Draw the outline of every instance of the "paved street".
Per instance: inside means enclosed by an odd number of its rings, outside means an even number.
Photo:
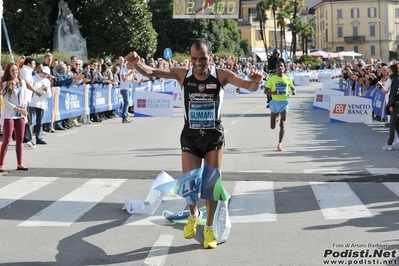
[[[297,95],[292,97],[283,152],[277,152],[278,130],[269,129],[269,109],[265,108],[266,97],[262,94],[241,94],[235,99],[225,99],[222,115],[226,133],[226,146],[222,172],[225,187],[232,196],[229,207],[232,229],[228,241],[213,250],[203,250],[202,224],[195,239],[187,240],[182,237],[183,225],[170,223],[161,216],[162,210],[179,211],[186,207],[182,199],[167,195],[153,216],[131,215],[122,210],[125,198],[145,200],[152,182],[162,170],[177,179],[181,174],[179,138],[183,123],[182,109],[175,109],[173,118],[132,118],[133,124],[122,124],[120,118],[46,135],[45,139],[48,144],[24,151],[24,164],[31,168],[26,172],[16,171],[15,149],[10,145],[5,166],[9,172],[0,175],[0,265],[150,265],[155,266],[206,265],[334,265],[392,265],[399,265],[399,240],[397,233],[399,226],[399,162],[399,150],[385,151],[381,149],[388,137],[388,131],[381,122],[375,121],[370,125],[330,123],[328,112],[323,110],[312,110],[313,94],[320,83],[313,83],[308,87],[297,87]]]

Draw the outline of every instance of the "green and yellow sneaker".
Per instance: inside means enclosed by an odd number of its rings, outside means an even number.
[[[201,211],[200,210],[197,218],[193,218],[190,216],[189,215],[187,223],[185,226],[183,231],[185,239],[190,239],[194,237],[196,234],[196,229],[198,222],[202,219],[202,215],[203,215]]]
[[[204,248],[212,248],[212,249],[217,247],[217,242],[214,236],[214,230],[211,228],[204,228],[204,233],[203,231],[204,237]]]

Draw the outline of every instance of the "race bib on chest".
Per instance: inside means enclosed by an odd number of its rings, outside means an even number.
[[[192,129],[214,129],[215,127],[215,102],[213,101],[190,101],[188,107],[189,105],[188,115],[189,127]]]
[[[283,82],[280,82],[276,83],[276,90],[278,95],[285,95],[287,91],[287,84]]]

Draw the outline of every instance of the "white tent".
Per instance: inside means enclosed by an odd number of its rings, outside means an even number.
[[[354,52],[355,51],[342,51],[340,52],[336,52],[341,56],[343,56],[352,57],[352,58],[356,56],[362,56],[362,54]]]

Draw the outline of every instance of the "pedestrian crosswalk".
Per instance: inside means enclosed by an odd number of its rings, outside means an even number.
[[[327,220],[373,218],[379,207],[373,201],[378,197],[378,203],[383,202],[386,197],[388,202],[399,197],[399,182],[372,183],[373,191],[370,191],[371,183],[321,182],[297,182],[251,181],[224,181],[224,185],[232,196],[229,205],[229,213],[232,224],[262,222],[277,222],[285,217],[281,213],[291,212],[286,205],[291,202],[294,207],[296,201],[309,206],[316,206],[311,211],[318,211],[321,219]],[[116,193],[112,198],[112,207],[119,206],[122,210],[124,198],[135,198],[135,195],[143,195],[143,190],[148,190],[152,180],[141,180],[138,186],[138,180],[133,179],[81,178],[71,180],[72,187],[76,184],[75,188],[69,190],[57,189],[64,183],[63,178],[51,177],[22,177],[16,180],[0,179],[0,216],[3,211],[19,201],[29,201],[30,193],[39,193],[41,201],[50,201],[50,203],[42,209],[38,209],[34,215],[22,221],[17,221],[16,226],[27,227],[70,226],[77,222],[98,204],[102,203],[107,196]],[[177,212],[186,208],[185,200],[175,195],[167,194],[157,211],[152,216],[142,215],[129,215],[121,210],[121,216],[126,218],[124,225],[129,226],[162,225],[171,224],[162,215],[162,211],[166,210]],[[135,188],[127,194],[117,190],[126,185]],[[378,187],[377,191],[384,191],[376,196],[373,189]],[[44,189],[48,186],[52,186],[52,189]],[[298,210],[290,210],[294,212]]]

